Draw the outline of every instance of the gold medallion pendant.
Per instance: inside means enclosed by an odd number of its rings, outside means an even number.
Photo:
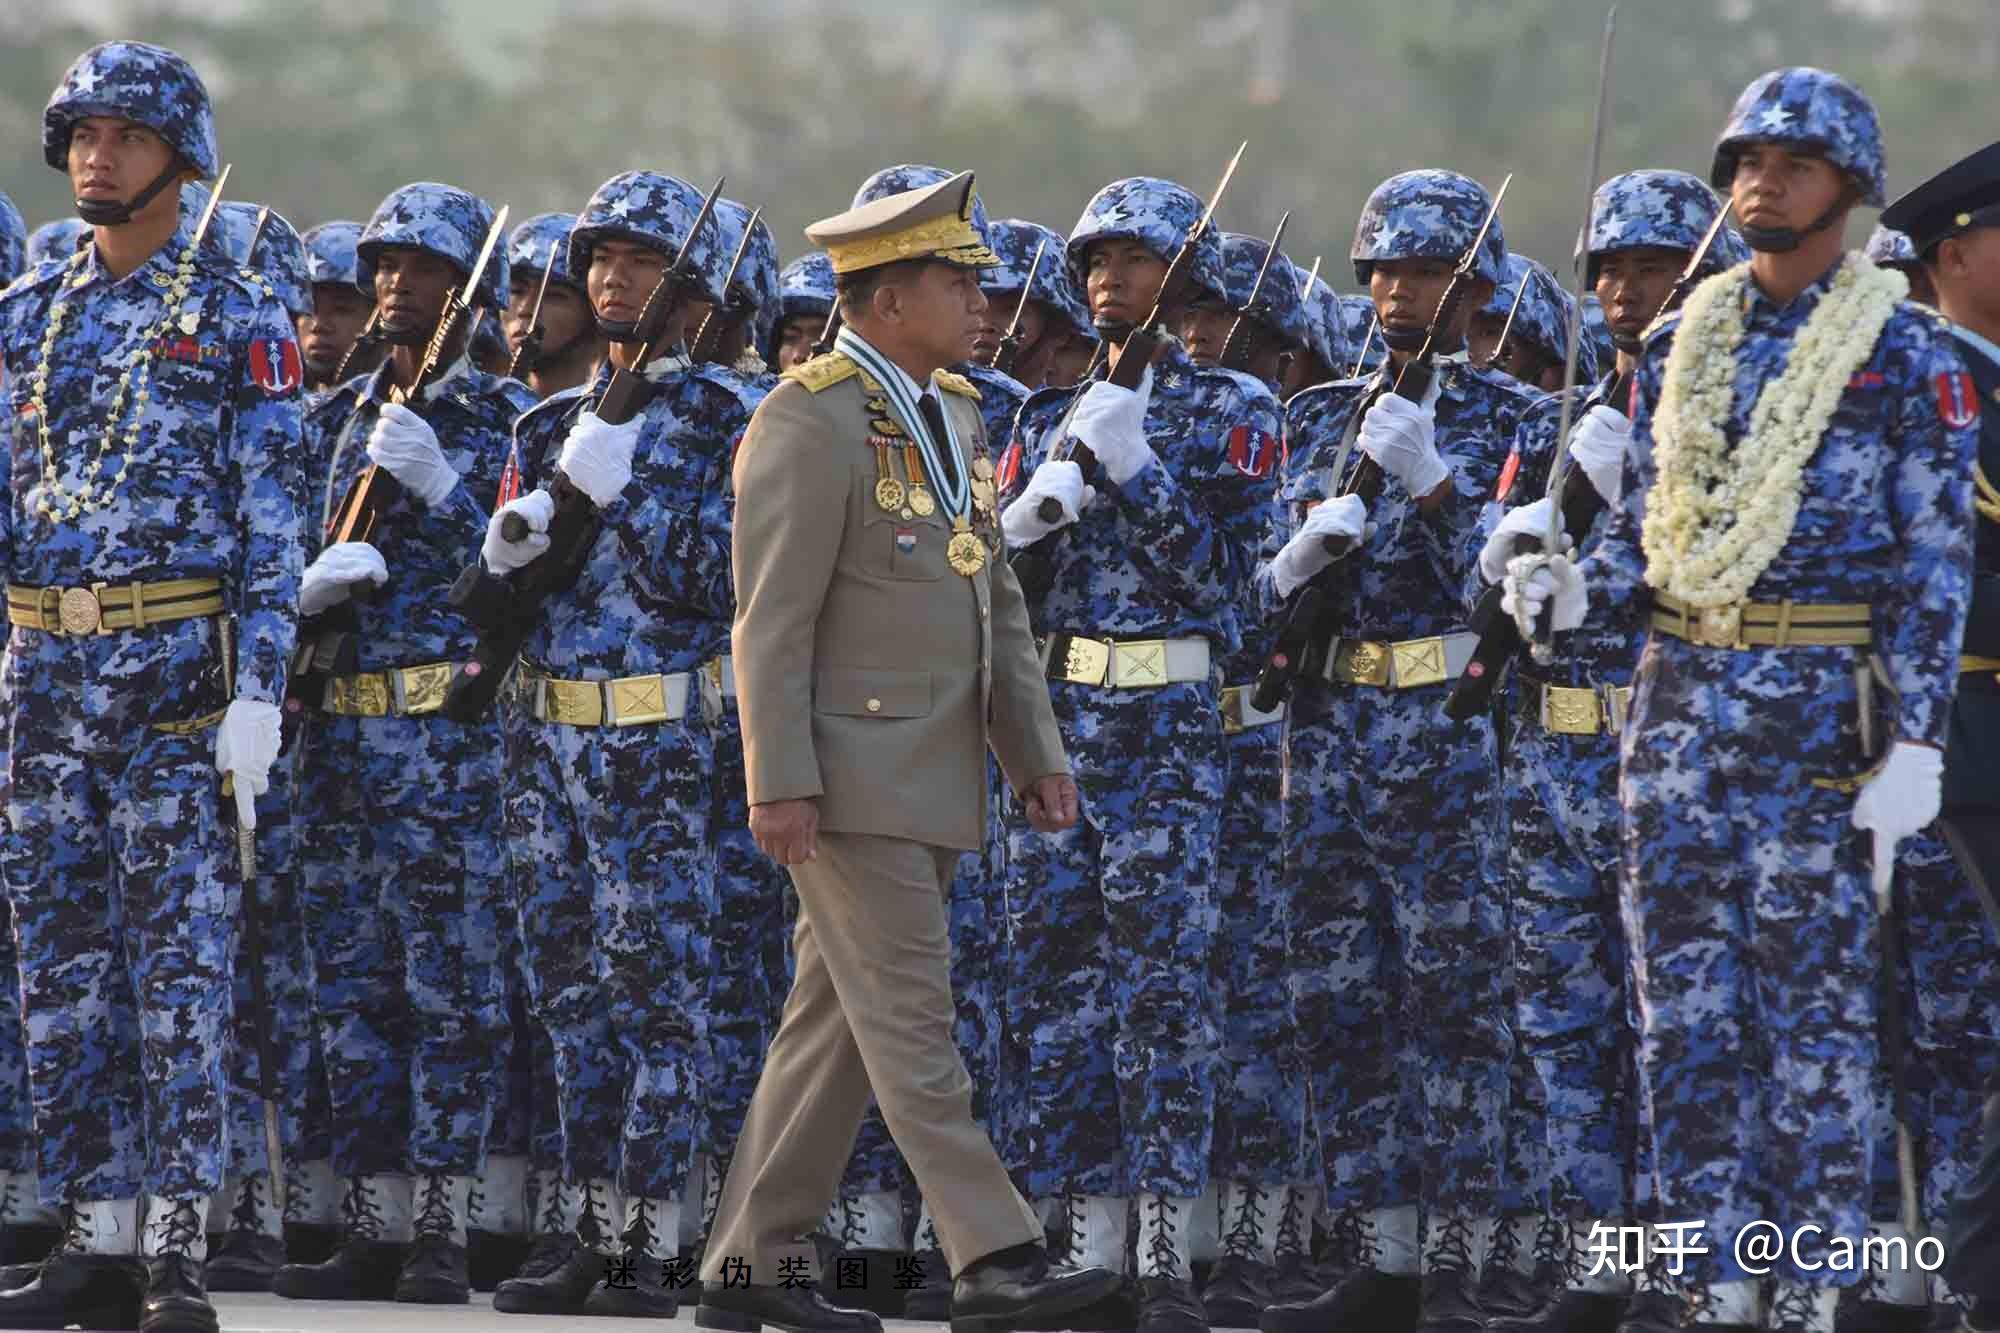
[[[995,475],[994,465],[984,454],[975,457],[972,464],[972,470],[973,476],[982,482],[991,482]]]
[[[948,562],[955,572],[967,577],[975,576],[985,565],[987,558],[987,547],[978,537],[968,530],[960,530],[953,535],[948,544],[946,554]]]
[[[906,495],[903,483],[896,478],[889,476],[878,477],[874,493],[876,502],[881,509],[892,513],[900,510],[904,507]]]
[[[991,512],[995,502],[995,494],[993,483],[986,479],[978,479],[971,483],[970,494],[975,507],[983,513]]]
[[[919,486],[911,489],[908,496],[908,506],[917,516],[928,517],[936,512],[936,502],[927,490]]]

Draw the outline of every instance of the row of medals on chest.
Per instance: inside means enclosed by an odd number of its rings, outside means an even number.
[[[866,404],[871,414],[871,434],[868,440],[876,458],[875,502],[881,510],[907,520],[936,514],[939,505],[928,487],[920,450],[890,413],[885,398],[870,397]],[[954,532],[947,545],[946,559],[955,572],[969,578],[981,571],[988,557],[986,545],[971,529],[970,516],[962,514],[954,520]],[[970,503],[983,525],[991,526],[995,521],[996,496],[993,464],[982,453],[971,461]],[[905,481],[894,474],[891,453],[901,451]],[[949,441],[939,441],[939,448],[950,447]]]

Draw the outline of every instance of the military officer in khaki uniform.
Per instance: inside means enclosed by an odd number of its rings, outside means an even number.
[[[806,229],[832,260],[845,324],[833,351],[792,369],[757,410],[736,455],[734,557],[738,606],[733,638],[753,836],[790,873],[800,898],[795,980],[735,1151],[704,1260],[700,1326],[750,1333],[766,1322],[790,1330],[860,1332],[880,1327],[875,1315],[832,1307],[803,1283],[817,1268],[807,1234],[833,1199],[871,1092],[921,1187],[954,1274],[953,1329],[978,1333],[1089,1304],[1117,1286],[1110,1271],[1051,1268],[1037,1222],[970,1113],[970,1083],[955,1043],[944,896],[960,854],[978,848],[984,830],[986,750],[990,746],[1035,828],[1050,832],[1073,826],[1079,806],[1018,585],[1002,558],[992,475],[973,386],[942,368],[969,357],[984,309],[978,270],[998,262],[972,227],[973,176],[968,174],[882,199]]]

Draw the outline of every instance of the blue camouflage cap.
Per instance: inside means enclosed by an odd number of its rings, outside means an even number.
[[[1867,240],[1864,250],[1865,257],[1879,266],[1885,267],[1916,264],[1920,262],[1911,239],[1907,233],[1878,224]]]
[[[750,347],[764,348],[778,321],[780,275],[774,236],[759,215],[724,304],[732,313],[750,311]],[[753,209],[737,201],[719,198],[714,212],[719,232],[710,285],[719,289],[744,236],[744,229]]]
[[[597,188],[571,231],[568,258],[570,272],[587,279],[593,249],[600,240],[617,239],[650,246],[672,260],[680,253],[706,196],[686,181],[658,172],[638,170],[616,174]],[[702,283],[704,298],[719,304],[723,294],[710,289],[720,229],[712,214],[688,251],[693,272]]]
[[[1251,295],[1259,271],[1271,249],[1267,240],[1247,234],[1223,231],[1220,236],[1224,278],[1224,299],[1232,309],[1244,312],[1270,329],[1288,349],[1309,346],[1306,316],[1299,290],[1303,279],[1282,251],[1277,254],[1253,305]]]
[[[1599,255],[1619,250],[1652,247],[1692,253],[1699,247],[1724,204],[1708,186],[1688,172],[1650,168],[1621,174],[1603,182],[1593,194],[1586,236],[1586,282],[1595,286]],[[1740,238],[1725,225],[1703,263],[1702,273],[1721,271],[1742,260],[1743,248]]]
[[[81,218],[68,217],[53,220],[43,224],[30,233],[27,243],[27,265],[32,266],[52,258],[64,258],[74,253],[84,238],[90,234],[90,227]]]
[[[1341,297],[1324,279],[1314,276],[1302,302],[1307,330],[1307,344],[1313,354],[1338,377],[1344,377],[1352,366],[1353,353],[1349,346]]]
[[[531,277],[537,283],[553,261],[553,271],[548,274],[552,283],[567,285],[581,293],[584,289],[583,281],[573,273],[568,263],[569,237],[577,215],[565,212],[546,212],[529,217],[514,226],[506,243],[510,277]]]
[[[1003,262],[987,272],[981,286],[990,293],[1006,294],[1020,291],[1025,285],[1038,248],[1046,244],[1039,270],[1035,273],[1033,298],[1050,306],[1081,333],[1095,339],[1096,333],[1084,304],[1069,276],[1064,238],[1052,229],[1024,219],[1002,219],[989,224],[989,244]]]
[[[426,250],[455,265],[463,273],[469,275],[494,220],[494,212],[484,200],[459,188],[435,182],[418,182],[401,187],[387,196],[366,225],[357,244],[357,285],[373,298],[376,257],[387,246],[401,246]],[[487,266],[479,295],[492,309],[504,309],[509,295],[505,246],[498,246]]]
[[[1357,224],[1351,255],[1358,281],[1367,285],[1375,262],[1416,258],[1436,259],[1456,263],[1472,243],[1493,204],[1485,188],[1470,178],[1449,170],[1421,169],[1396,174],[1378,185],[1365,204]],[[1501,221],[1496,217],[1477,256],[1476,273],[1497,286],[1503,281],[1502,259],[1507,251]]]
[[[1137,240],[1165,261],[1171,263],[1206,210],[1201,200],[1186,188],[1158,177],[1135,177],[1118,180],[1100,189],[1090,200],[1068,238],[1065,257],[1069,275],[1079,292],[1087,293],[1086,251],[1093,242],[1117,238]],[[1226,299],[1219,235],[1212,226],[1198,240],[1190,274],[1194,286],[1213,297]]]
[[[849,208],[858,208],[893,195],[926,188],[952,178],[956,173],[926,164],[902,164],[877,171],[866,179],[855,193]],[[988,215],[976,191],[972,196],[970,221],[981,242],[991,249],[992,245]]]
[[[1505,278],[1480,313],[1505,318],[1511,309],[1514,313],[1509,337],[1521,339],[1548,359],[1560,361],[1565,355],[1568,298],[1551,272],[1538,262],[1523,255],[1509,253],[1503,260]],[[1517,295],[1520,303],[1515,309]]]
[[[836,288],[830,262],[824,252],[814,251],[801,256],[783,268],[779,283],[780,319],[788,319],[796,315],[823,316],[828,314],[836,298]]]
[[[220,167],[216,131],[209,93],[190,63],[176,52],[143,42],[111,41],[89,48],[69,67],[48,101],[43,114],[42,141],[45,159],[49,166],[66,171],[70,134],[78,121],[95,116],[121,117],[153,130],[203,178],[212,178]]]
[[[362,224],[348,220],[331,220],[309,228],[302,238],[306,248],[308,277],[311,285],[330,284],[359,285],[357,246],[363,230]]]
[[[1342,326],[1347,355],[1360,363],[1362,373],[1370,372],[1386,358],[1387,349],[1378,327],[1378,312],[1371,297],[1365,294],[1341,294],[1339,300]],[[1337,367],[1343,375],[1353,368],[1351,364],[1346,367]]]
[[[212,229],[225,254],[237,265],[255,271],[266,280],[285,309],[294,316],[310,316],[314,310],[305,245],[291,223],[273,209],[259,234],[256,224],[262,206],[240,200],[224,200],[218,207]],[[258,238],[254,255],[249,249],[253,232]]]
[[[27,263],[28,234],[25,219],[8,196],[0,191],[0,286],[4,286],[20,275]]]
[[[1840,76],[1814,67],[1800,66],[1770,71],[1753,80],[1739,97],[1716,144],[1710,180],[1717,190],[1728,190],[1735,175],[1737,157],[1745,145],[1765,142],[1790,144],[1812,149],[1852,177],[1864,203],[1879,207],[1886,201],[1885,157],[1878,115],[1870,99]]]

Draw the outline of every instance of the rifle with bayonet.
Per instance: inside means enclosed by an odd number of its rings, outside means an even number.
[[[836,293],[821,332],[810,347],[810,354],[814,357],[822,356],[831,352],[843,322],[838,294]]]
[[[557,247],[566,243],[566,237],[558,236],[552,238],[534,304],[530,316],[530,327],[514,351],[507,368],[507,377],[525,382],[524,377],[534,371],[542,356],[544,333],[542,314],[545,299],[557,260]]]
[[[473,723],[489,713],[508,671],[540,619],[543,603],[573,586],[599,536],[602,518],[594,502],[558,470],[544,488],[555,503],[543,553],[529,564],[505,576],[491,574],[477,561],[463,572],[451,590],[450,601],[480,632],[471,660],[457,667],[441,711],[454,720]],[[644,372],[688,299],[703,294],[694,256],[698,239],[711,217],[724,182],[719,178],[705,199],[679,251],[648,296],[627,345],[638,345],[630,367],[617,366],[592,410],[607,425],[625,424],[641,413],[657,391]],[[532,530],[520,513],[508,512],[501,521],[502,539],[518,543]]]
[[[730,291],[754,238],[754,230],[761,217],[761,208],[753,209],[746,223],[743,236],[734,254],[721,286],[722,302],[709,308],[690,345],[690,361],[696,365],[716,360],[715,353],[727,329],[730,320],[750,308],[749,303],[735,301]]]
[[[1322,538],[1325,551],[1337,559],[1298,591],[1254,685],[1252,705],[1262,711],[1273,710],[1288,697],[1298,677],[1321,666],[1319,659],[1333,637],[1336,594],[1347,577],[1345,558],[1356,544],[1328,536]],[[1416,404],[1428,395],[1444,340],[1451,335],[1477,273],[1479,253],[1494,224],[1513,175],[1509,174],[1496,192],[1483,223],[1460,258],[1432,316],[1423,346],[1392,375],[1393,363],[1387,361],[1371,387],[1357,403],[1328,476],[1338,481],[1346,472],[1364,413],[1387,391]],[[1374,459],[1364,454],[1355,464],[1341,493],[1357,495],[1372,509],[1383,485],[1384,473]]]
[[[1019,358],[1023,314],[1033,297],[1034,286],[1048,243],[1045,236],[1038,245],[1025,283],[1008,328],[990,358],[988,366],[1010,376]]]
[[[1247,299],[1236,312],[1222,350],[1219,362],[1224,369],[1247,372],[1252,340],[1259,321],[1254,311],[1274,262],[1278,258],[1290,215],[1287,209],[1278,223]]]
[[[364,581],[353,586],[348,597],[300,624],[297,650],[287,684],[287,708],[321,705],[328,679],[358,671],[358,604],[372,596],[373,586]],[[447,294],[446,303],[411,381],[390,390],[388,402],[413,408],[449,363],[449,359],[470,327],[470,319],[488,264],[504,232],[509,209],[501,207],[461,291]],[[323,532],[323,547],[345,542],[376,542],[381,520],[402,494],[403,489],[388,470],[371,461],[348,489]]]

